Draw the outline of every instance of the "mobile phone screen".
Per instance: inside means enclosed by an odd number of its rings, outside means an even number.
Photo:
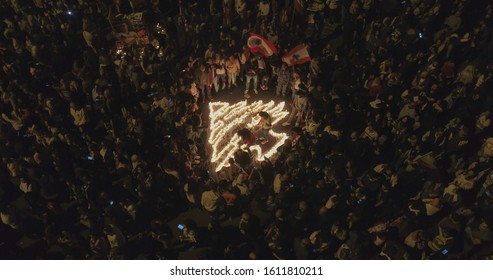
[[[178,224],[177,228],[181,230],[185,229],[184,228],[184,225],[180,224]]]

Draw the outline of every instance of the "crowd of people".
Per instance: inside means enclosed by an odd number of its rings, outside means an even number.
[[[1,2],[0,70],[0,154],[2,161],[0,176],[0,254],[5,258],[67,259],[173,259],[186,250],[202,248],[207,259],[478,259],[493,257],[493,164],[492,105],[493,75],[493,5],[487,1],[459,0],[444,1],[424,0],[332,0],[140,1],[118,0],[110,1],[10,0]],[[257,163],[247,149],[237,151],[227,167],[217,173],[209,167],[207,103],[231,92],[240,92],[239,98],[251,98],[251,94],[268,98],[282,98],[291,104],[290,115],[281,124],[289,130],[289,139],[272,158]],[[149,43],[128,41],[119,48],[113,26],[125,15],[142,11],[142,25]],[[193,207],[210,214],[207,229],[201,227],[191,218],[179,225],[183,235],[175,237],[167,222]],[[251,53],[245,44],[251,32],[262,36],[275,45],[279,53],[269,57]],[[311,62],[287,66],[279,57],[300,43],[308,46]],[[272,127],[269,115],[262,111],[261,137]],[[240,218],[237,227],[225,227],[224,220]],[[269,219],[260,219],[258,212],[268,213]]]

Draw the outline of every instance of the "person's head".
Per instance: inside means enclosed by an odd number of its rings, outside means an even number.
[[[249,222],[250,218],[250,214],[246,212],[243,212],[241,216],[241,221],[239,221],[244,223]]]
[[[251,135],[249,134],[251,134],[249,130],[245,128],[242,128],[244,129],[240,129],[237,133],[238,135],[241,139],[245,139]]]
[[[481,130],[482,130],[490,126],[491,124],[491,115],[489,111],[488,111],[481,113],[477,118],[476,123],[476,127]]]
[[[387,137],[385,134],[383,134],[379,136],[377,142],[378,140],[378,144],[380,145],[384,145],[386,143],[388,138]]]
[[[292,129],[291,127],[290,133],[292,137],[294,137],[301,136],[303,133],[301,128],[297,127],[293,127]]]
[[[281,209],[277,209],[275,213],[275,216],[276,220],[283,220],[284,218],[284,211]]]
[[[19,167],[17,163],[17,162],[14,161],[9,159],[7,162],[7,168],[10,173],[12,176],[18,174],[19,172]]]
[[[266,119],[270,118],[270,116],[267,112],[263,111],[262,110],[259,114],[259,115],[262,119]]]
[[[416,135],[411,135],[408,139],[409,144],[414,147],[415,146],[416,146],[418,139]]]
[[[298,205],[298,209],[302,212],[305,212],[308,208],[307,202],[303,200],[301,201],[300,201]]]
[[[343,109],[341,104],[337,103],[334,108],[336,114],[338,114],[342,113]]]
[[[283,182],[285,182],[289,180],[289,174],[286,172],[285,172],[281,174],[280,175],[279,179]]]
[[[350,139],[352,142],[356,142],[358,139],[358,132],[356,131],[352,131],[350,135]]]
[[[351,172],[353,169],[354,164],[353,163],[351,160],[348,160],[345,165],[345,169],[349,172]]]
[[[468,129],[465,125],[461,125],[458,132],[459,137],[466,137],[468,134]]]
[[[302,247],[306,247],[305,248],[310,246],[311,244],[310,239],[305,237],[306,238],[301,239],[300,244]]]

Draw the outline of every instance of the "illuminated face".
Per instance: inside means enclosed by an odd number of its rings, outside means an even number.
[[[290,113],[284,109],[285,103],[282,102],[276,105],[273,100],[265,104],[263,101],[257,101],[247,105],[247,101],[243,101],[232,105],[226,102],[213,102],[209,103],[210,115],[210,129],[208,142],[212,147],[211,165],[213,164],[216,172],[220,171],[223,167],[227,167],[230,165],[229,160],[234,154],[237,149],[241,148],[242,144],[241,138],[235,132],[242,128],[247,128],[251,130],[259,123],[260,119],[258,112],[263,111],[267,112],[271,117],[273,126],[287,116]],[[274,155],[279,147],[288,139],[288,135],[284,133],[277,133],[271,130],[268,132],[270,136],[275,139],[274,145],[267,149],[259,145],[250,146],[249,148],[253,155],[256,155],[256,160],[261,161]]]
[[[488,112],[485,112],[481,114],[477,120],[476,125],[479,128],[483,129],[490,126],[491,124],[491,120],[489,119]]]
[[[488,157],[493,157],[493,137],[487,139],[483,147],[483,154]]]

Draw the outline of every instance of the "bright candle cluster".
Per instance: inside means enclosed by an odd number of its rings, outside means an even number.
[[[224,167],[229,167],[229,159],[233,157],[236,150],[242,147],[241,139],[236,132],[245,127],[252,130],[259,123],[260,119],[259,112],[264,111],[268,113],[272,119],[272,125],[277,123],[290,113],[284,109],[285,103],[283,102],[276,105],[273,100],[265,104],[263,101],[255,101],[249,105],[246,100],[232,105],[226,102],[213,102],[209,103],[210,115],[210,127],[209,142],[212,147],[211,163],[215,166],[216,173]],[[271,130],[269,132],[270,136],[276,141],[268,150],[264,151],[260,145],[249,146],[251,151],[256,154],[256,160],[261,161],[274,155],[279,147],[283,145],[288,136],[286,133],[276,133]]]

